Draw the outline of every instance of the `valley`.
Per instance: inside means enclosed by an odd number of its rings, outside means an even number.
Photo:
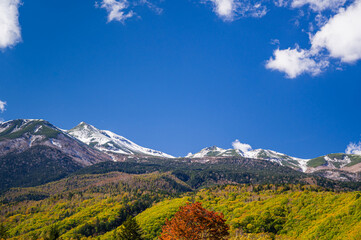
[[[185,157],[174,157],[168,154],[140,146],[121,136],[108,131],[97,129],[89,124],[83,123],[68,131],[59,128],[44,120],[14,120],[0,124],[0,179],[1,183],[0,208],[0,239],[51,239],[52,234],[56,234],[56,239],[116,239],[123,223],[130,216],[134,216],[142,229],[144,239],[157,239],[167,218],[171,218],[179,208],[189,202],[201,202],[206,209],[223,213],[230,228],[230,239],[342,239],[346,236],[350,236],[354,239],[359,239],[360,199],[361,183],[359,179],[360,156],[353,154],[332,154],[312,159],[300,159],[270,150],[245,148],[223,149],[214,146],[203,149],[198,153],[189,154]],[[336,230],[331,230],[334,223],[340,227]]]

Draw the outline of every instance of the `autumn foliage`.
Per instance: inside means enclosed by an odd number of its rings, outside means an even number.
[[[174,216],[171,220],[167,220],[165,224],[162,229],[162,233],[159,239],[162,240],[221,240],[225,239],[229,235],[228,230],[229,228],[224,219],[223,214],[219,214],[212,211],[208,211],[202,207],[201,203],[197,202],[195,203],[186,203],[188,204],[180,208],[180,209]]]

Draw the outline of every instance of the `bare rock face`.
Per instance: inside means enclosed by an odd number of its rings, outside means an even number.
[[[21,119],[10,121],[0,124],[0,157],[9,154],[18,154],[36,146],[45,146],[59,150],[64,154],[70,157],[74,161],[81,166],[87,166],[104,161],[110,161],[111,157],[95,149],[90,147],[74,138],[48,122],[43,120],[28,120]]]

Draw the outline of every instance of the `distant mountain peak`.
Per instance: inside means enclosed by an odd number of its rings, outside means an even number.
[[[156,157],[169,158],[173,158],[173,156],[167,154],[159,151],[143,147],[140,146],[122,136],[116,134],[110,131],[106,130],[101,130],[85,122],[81,122],[75,127],[66,132],[74,137],[88,145],[106,153],[110,153],[126,155],[152,156]]]
[[[87,166],[102,161],[112,160],[109,156],[90,147],[72,137],[62,130],[53,125],[47,121],[42,119],[16,119],[0,124],[0,156],[3,156],[9,153],[20,153],[37,146],[43,146],[60,150],[64,154],[68,156],[82,166]]]
[[[216,146],[210,146],[212,147],[208,147],[204,149],[211,151],[215,151],[219,149],[221,149]]]
[[[307,169],[307,163],[308,159],[302,159],[289,156],[285,154],[270,150],[262,149],[253,149],[249,144],[241,143],[237,140],[233,144],[234,149],[223,149],[216,146],[213,146],[202,149],[200,152],[193,154],[189,153],[185,158],[193,158],[216,157],[241,157],[253,159],[261,159],[279,163],[278,164],[287,166],[304,171],[308,170]]]
[[[96,128],[94,126],[87,123],[83,121],[81,122],[73,128],[69,130],[80,129],[85,129],[83,128],[91,130],[96,130]]]

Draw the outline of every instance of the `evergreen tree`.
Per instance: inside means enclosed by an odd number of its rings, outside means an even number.
[[[0,239],[6,239],[8,237],[7,230],[7,229],[4,224],[0,223]]]
[[[56,240],[58,239],[60,235],[58,227],[54,225],[53,224],[50,228],[49,234],[48,238],[44,238],[47,240]]]
[[[136,221],[133,217],[128,217],[128,218],[123,224],[119,233],[118,235],[117,233],[117,240],[142,240],[142,231],[140,227]]]

